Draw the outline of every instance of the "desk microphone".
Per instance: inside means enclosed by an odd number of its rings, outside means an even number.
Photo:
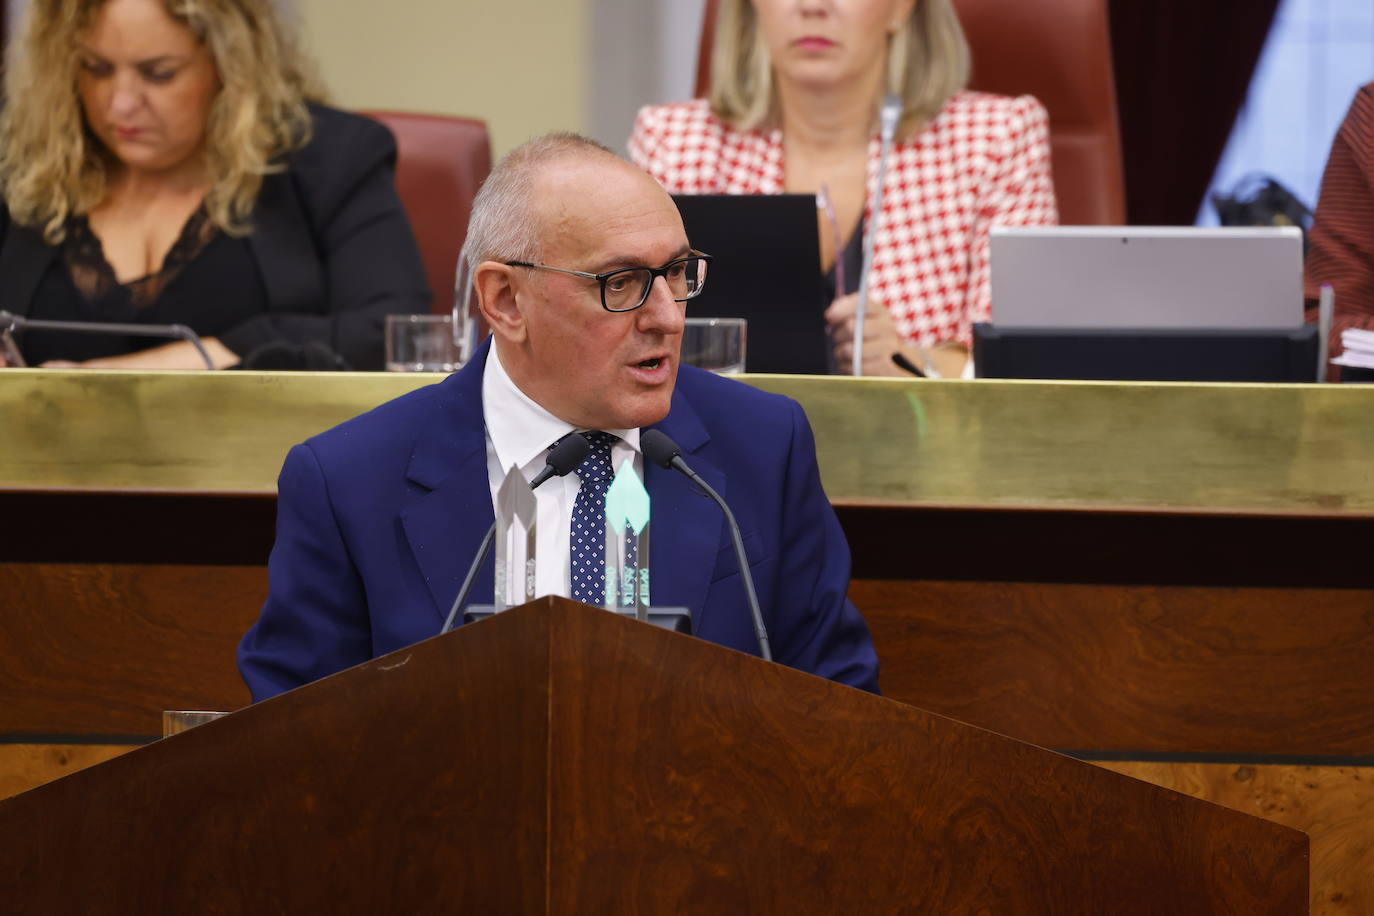
[[[852,375],[856,377],[862,375],[862,355],[864,332],[864,323],[868,301],[868,287],[877,225],[882,211],[887,167],[895,137],[896,128],[902,116],[903,104],[901,96],[891,92],[885,97],[880,109],[880,126],[881,148],[876,187],[872,210],[872,216],[865,226],[859,290],[854,322],[854,333],[852,359]]]
[[[182,324],[155,325],[43,320],[30,319],[0,310],[0,334],[15,330],[36,330],[66,333],[81,333],[112,336],[152,337],[184,340],[192,345],[205,363],[207,369],[214,370],[214,365],[197,334],[187,326]]]
[[[704,491],[722,510],[728,524],[758,639],[761,657],[767,661],[773,661],[768,636],[757,599],[753,580],[739,527],[733,513],[720,495],[689,467],[681,456],[681,448],[669,437],[658,429],[646,429],[641,432],[640,444],[646,458],[661,467],[681,472]]]
[[[591,445],[582,433],[569,433],[559,440],[550,448],[545,467],[530,481],[530,489],[535,489],[554,476],[562,477],[581,465],[589,453]],[[490,551],[496,526],[494,521],[485,536],[449,611],[440,633],[447,633],[452,629],[474,583],[477,572]]]

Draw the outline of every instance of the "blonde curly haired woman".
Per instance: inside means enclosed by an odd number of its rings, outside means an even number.
[[[188,325],[199,334],[217,367],[233,367],[280,348],[315,348],[353,369],[381,368],[384,315],[427,310],[429,298],[418,248],[394,188],[395,143],[387,129],[368,119],[322,106],[271,0],[33,0],[6,74],[7,105],[0,119],[0,300],[8,310],[35,319]],[[27,331],[19,343],[30,365],[201,369],[204,363],[189,342]]]
[[[1011,98],[968,91],[969,48],[950,0],[722,0],[717,13],[709,98],[644,108],[628,144],[633,158],[673,193],[750,194],[828,192],[840,233],[821,222],[822,270],[841,263],[845,282],[826,312],[838,367],[851,365],[863,230],[871,222],[875,250],[869,278],[874,307],[866,309],[863,375],[901,375],[893,355],[951,376],[964,372],[973,322],[990,320],[988,245],[990,226],[1053,224],[1058,215],[1049,167],[1048,119],[1044,107],[1032,97]],[[878,110],[887,93],[901,97],[904,113],[888,165],[883,213],[868,214],[879,168]]]

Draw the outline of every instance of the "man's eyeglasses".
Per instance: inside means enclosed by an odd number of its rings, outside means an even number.
[[[599,282],[602,306],[610,312],[627,312],[641,307],[648,299],[654,280],[658,277],[664,278],[675,301],[681,302],[696,297],[703,289],[711,256],[700,252],[693,252],[688,255],[674,260],[658,268],[638,267],[620,269],[598,274],[549,266],[522,261],[506,261],[507,265],[568,274]]]

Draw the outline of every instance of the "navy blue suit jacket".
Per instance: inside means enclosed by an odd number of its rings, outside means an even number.
[[[437,634],[492,517],[481,392],[486,346],[467,366],[444,381],[401,397],[292,448],[280,475],[276,542],[270,558],[270,591],[260,618],[239,646],[239,670],[257,701]],[[669,416],[655,425],[681,445],[686,460],[730,505],[739,521],[776,662],[877,692],[877,661],[866,624],[846,597],[850,567],[849,547],[821,486],[811,430],[796,402],[686,366],[680,369]],[[727,527],[717,506],[680,473],[649,465],[644,480],[651,497],[651,595],[654,605],[690,607],[697,636],[750,654],[759,650]],[[493,574],[490,557],[473,587],[473,603],[491,602]]]

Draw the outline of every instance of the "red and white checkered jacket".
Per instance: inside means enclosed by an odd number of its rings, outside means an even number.
[[[1044,107],[1030,95],[1014,98],[964,91],[951,98],[933,121],[909,139],[896,144],[888,167],[882,216],[878,221],[869,284],[873,298],[886,304],[901,334],[921,346],[952,340],[971,342],[971,324],[990,318],[989,229],[992,225],[1054,225],[1058,218],[1050,170],[1048,119]],[[737,131],[715,118],[704,99],[642,108],[628,145],[632,158],[672,193],[731,194],[771,194],[784,192],[783,138],[780,129]],[[871,202],[876,186],[880,142],[876,134],[869,143],[868,197]]]

